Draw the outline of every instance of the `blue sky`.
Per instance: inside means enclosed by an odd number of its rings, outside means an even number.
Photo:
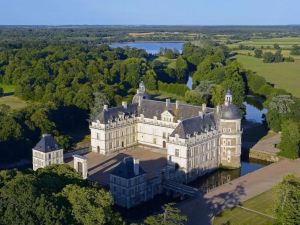
[[[300,0],[0,0],[0,25],[64,25],[68,24],[81,25],[85,24],[94,25],[112,25],[116,24],[123,25],[184,25],[275,25],[300,24]]]

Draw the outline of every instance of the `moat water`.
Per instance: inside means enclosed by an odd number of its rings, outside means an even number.
[[[194,187],[205,193],[218,186],[219,186],[239,177],[255,171],[269,164],[269,163],[262,161],[250,159],[246,156],[249,149],[243,147],[243,150],[241,168],[232,170],[219,169],[192,182],[189,185]],[[242,127],[244,131],[243,141],[250,141],[257,140],[266,132],[264,124],[264,114],[266,114],[267,110],[263,108],[261,100],[249,95],[244,103],[245,109],[245,115],[242,123]],[[153,213],[161,211],[161,207],[164,203],[181,201],[180,199],[169,197],[171,196],[160,195],[151,201],[130,210],[118,209],[125,218],[132,222],[137,221]],[[149,53],[154,54],[158,53],[160,48],[166,48],[177,49],[178,51],[182,51],[183,43],[175,42],[137,42],[135,43],[117,43],[110,45],[113,47],[123,47],[127,46],[145,49]],[[192,90],[192,77],[189,77],[187,85]],[[261,132],[256,133],[256,131],[252,132],[251,131],[252,126],[258,128]]]

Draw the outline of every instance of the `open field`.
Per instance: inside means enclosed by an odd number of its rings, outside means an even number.
[[[237,59],[246,69],[250,69],[254,71],[259,75],[263,76],[267,81],[275,85],[275,87],[284,89],[296,96],[300,98],[300,90],[299,86],[300,82],[300,60],[296,60],[295,62],[271,63],[263,63],[261,59],[258,59],[252,56],[238,55]]]
[[[258,225],[270,225],[274,223],[274,219],[242,208],[236,207],[236,208],[225,210],[220,216],[216,217],[213,224],[216,225],[226,224],[229,220],[230,225],[249,225],[253,224]],[[274,188],[244,202],[242,206],[248,209],[256,211],[270,216],[274,216],[274,210],[276,199],[276,189]]]
[[[289,57],[289,56],[294,58],[296,60],[294,61],[300,60],[300,55],[290,55],[290,50],[282,50],[281,52],[284,57]],[[254,51],[252,50],[236,50],[233,52],[239,53],[237,54],[249,56],[249,54],[252,56],[254,56]],[[263,53],[267,52],[271,52],[274,53],[277,51],[274,49],[265,49],[264,48]]]
[[[262,39],[264,38],[258,39],[252,39],[245,41],[240,42],[233,44],[229,44],[228,47],[232,48],[237,47],[241,44],[258,48],[262,48],[260,47],[263,46],[266,48],[273,48],[273,46],[276,42],[281,48],[287,49],[292,47],[292,45],[296,44],[300,45],[300,37],[285,37],[283,38],[276,38]]]
[[[0,97],[0,105],[3,104],[9,105],[12,109],[21,109],[27,106],[27,103],[21,99],[12,95],[8,96]]]
[[[0,82],[0,87],[3,88],[5,94],[12,93],[14,92],[15,88],[15,86],[14,85],[10,85],[2,84]]]

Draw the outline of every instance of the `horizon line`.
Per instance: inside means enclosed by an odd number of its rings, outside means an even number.
[[[128,27],[132,26],[133,27],[159,26],[172,27],[219,27],[265,27],[270,27],[291,26],[300,26],[300,22],[299,24],[243,24],[226,24],[210,25],[206,25],[186,24],[175,25],[159,24],[0,24],[0,26],[20,26],[24,27],[29,26],[40,26],[40,27],[44,26],[53,27],[74,26],[113,26]]]

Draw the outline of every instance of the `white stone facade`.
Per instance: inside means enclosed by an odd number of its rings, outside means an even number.
[[[198,107],[179,103],[180,102],[172,103],[167,99],[165,103],[146,99],[143,94],[145,94],[145,89],[140,87],[133,103],[128,105],[124,102],[122,107],[109,108],[105,106],[103,111],[99,117],[90,123],[91,137],[91,145],[92,151],[105,155],[113,153],[139,144],[151,146],[167,151],[169,165],[174,166],[185,175],[183,179],[186,183],[222,165],[230,167],[240,167],[241,143],[241,119],[237,108],[232,103],[232,96],[230,92],[226,93],[224,105],[215,109],[206,107],[205,103],[202,107]]]
[[[50,165],[57,164],[63,164],[64,162],[63,157],[63,149],[59,148],[59,147],[52,136],[47,134],[44,134],[42,138],[32,150],[32,159],[33,169],[34,171],[40,168],[43,168]]]

